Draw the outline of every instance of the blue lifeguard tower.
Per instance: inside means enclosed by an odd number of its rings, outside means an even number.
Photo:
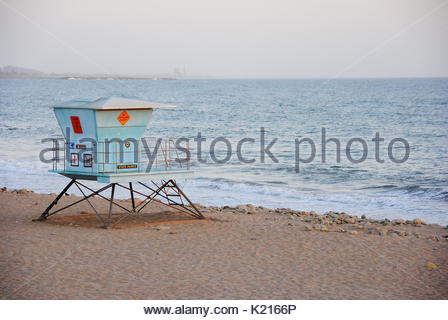
[[[58,141],[54,141],[53,150],[53,168],[50,172],[58,173],[71,179],[67,185],[36,221],[45,221],[48,217],[83,201],[88,202],[105,228],[111,225],[112,206],[116,205],[128,213],[138,213],[151,202],[157,202],[168,206],[197,218],[203,218],[202,214],[188,198],[177,184],[175,179],[187,177],[192,174],[189,157],[180,158],[175,139],[148,138],[142,137],[156,109],[171,109],[175,106],[134,99],[115,97],[109,97],[90,101],[71,101],[54,105],[53,110],[63,134],[63,149],[59,147]],[[74,184],[82,194],[83,198],[60,209],[50,212],[60,199]],[[114,201],[116,186],[129,190],[132,202],[132,208],[126,208]],[[108,219],[102,217],[89,199],[94,196],[98,196],[109,201]],[[108,185],[94,191],[79,180],[90,180]],[[150,194],[134,190],[133,183],[143,186]],[[134,193],[144,197],[143,201],[136,205]],[[111,189],[109,198],[101,194],[107,189]],[[190,149],[188,145],[182,147],[183,152]],[[87,196],[86,191],[91,192]]]

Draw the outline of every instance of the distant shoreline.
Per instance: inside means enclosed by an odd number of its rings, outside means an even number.
[[[0,79],[43,79],[66,80],[180,80],[203,79],[212,79],[205,77],[183,77],[161,76],[132,76],[110,75],[51,75],[47,74],[29,75],[24,75],[18,74],[8,75],[0,74]]]
[[[0,79],[43,79],[66,80],[320,80],[324,81],[345,80],[395,80],[418,79],[448,79],[448,76],[432,77],[434,76],[422,77],[350,77],[328,78],[323,77],[309,78],[303,78],[299,77],[295,78],[259,78],[223,77],[201,76],[195,76],[179,75],[181,76],[171,75],[108,75],[70,74],[0,74]]]

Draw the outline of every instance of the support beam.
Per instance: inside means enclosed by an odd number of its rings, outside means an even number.
[[[152,188],[141,182],[137,182],[152,192],[147,194],[134,189],[131,181],[129,187],[116,183],[109,184],[95,191],[77,180],[73,178],[68,184],[40,216],[32,221],[44,221],[50,216],[69,208],[83,201],[87,201],[90,206],[94,211],[97,217],[106,229],[112,225],[112,210],[114,204],[128,213],[113,224],[115,224],[121,221],[132,213],[137,214],[143,210],[150,202],[155,202],[169,207],[199,219],[205,218],[198,209],[178,186],[175,181],[171,179],[167,181],[162,180],[159,186],[153,181],[151,181],[157,188]],[[83,196],[83,198],[50,213],[50,211],[73,184],[78,188]],[[128,190],[131,193],[132,211],[114,201],[115,195],[115,187],[118,186]],[[107,218],[103,219],[93,203],[88,199],[96,195],[108,201],[109,205]],[[142,202],[136,205],[135,200],[134,193],[146,197]],[[111,188],[110,198],[99,193]],[[92,192],[87,196],[82,187]],[[185,205],[183,200],[187,201],[189,206]]]
[[[33,221],[42,221],[46,220],[49,215],[50,217],[49,211],[57,204],[61,197],[65,194],[75,181],[73,178],[61,192],[53,201],[41,215],[40,217],[32,220]]]
[[[129,182],[130,196],[131,194],[132,208],[133,208],[132,210],[134,213],[136,208],[135,205],[134,195],[133,191],[132,182]]]
[[[115,183],[112,183],[111,196],[109,205],[109,209],[107,225],[103,226],[107,229],[111,224],[111,219],[113,203],[115,192]]]

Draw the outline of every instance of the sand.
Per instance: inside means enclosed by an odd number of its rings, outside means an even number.
[[[3,299],[448,299],[448,230],[439,225],[423,225],[421,221],[379,221],[335,213],[325,215],[281,209],[275,210],[250,206],[218,208],[214,207],[201,208],[207,220],[193,220],[155,205],[147,208],[145,218],[123,221],[121,227],[107,230],[100,228],[87,203],[72,207],[62,215],[51,217],[46,222],[32,222],[53,199],[55,195],[0,191],[0,294]],[[78,197],[68,196],[62,198],[61,203],[69,203]],[[122,205],[129,205],[129,201],[122,200]],[[97,204],[103,200],[95,198]]]

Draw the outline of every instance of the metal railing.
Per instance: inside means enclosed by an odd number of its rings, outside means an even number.
[[[63,144],[53,140],[53,170],[73,171],[71,155],[78,154],[77,159],[78,165],[76,171],[94,173],[146,172],[157,171],[182,170],[190,170],[191,166],[191,148],[187,139],[180,149],[176,147],[176,138],[161,138],[145,137],[139,140],[105,141],[91,142],[88,146],[79,142],[70,142],[63,140]],[[85,166],[83,158],[87,154],[91,159],[91,166]],[[84,146],[79,151],[78,146]],[[72,148],[75,143],[76,149]]]

